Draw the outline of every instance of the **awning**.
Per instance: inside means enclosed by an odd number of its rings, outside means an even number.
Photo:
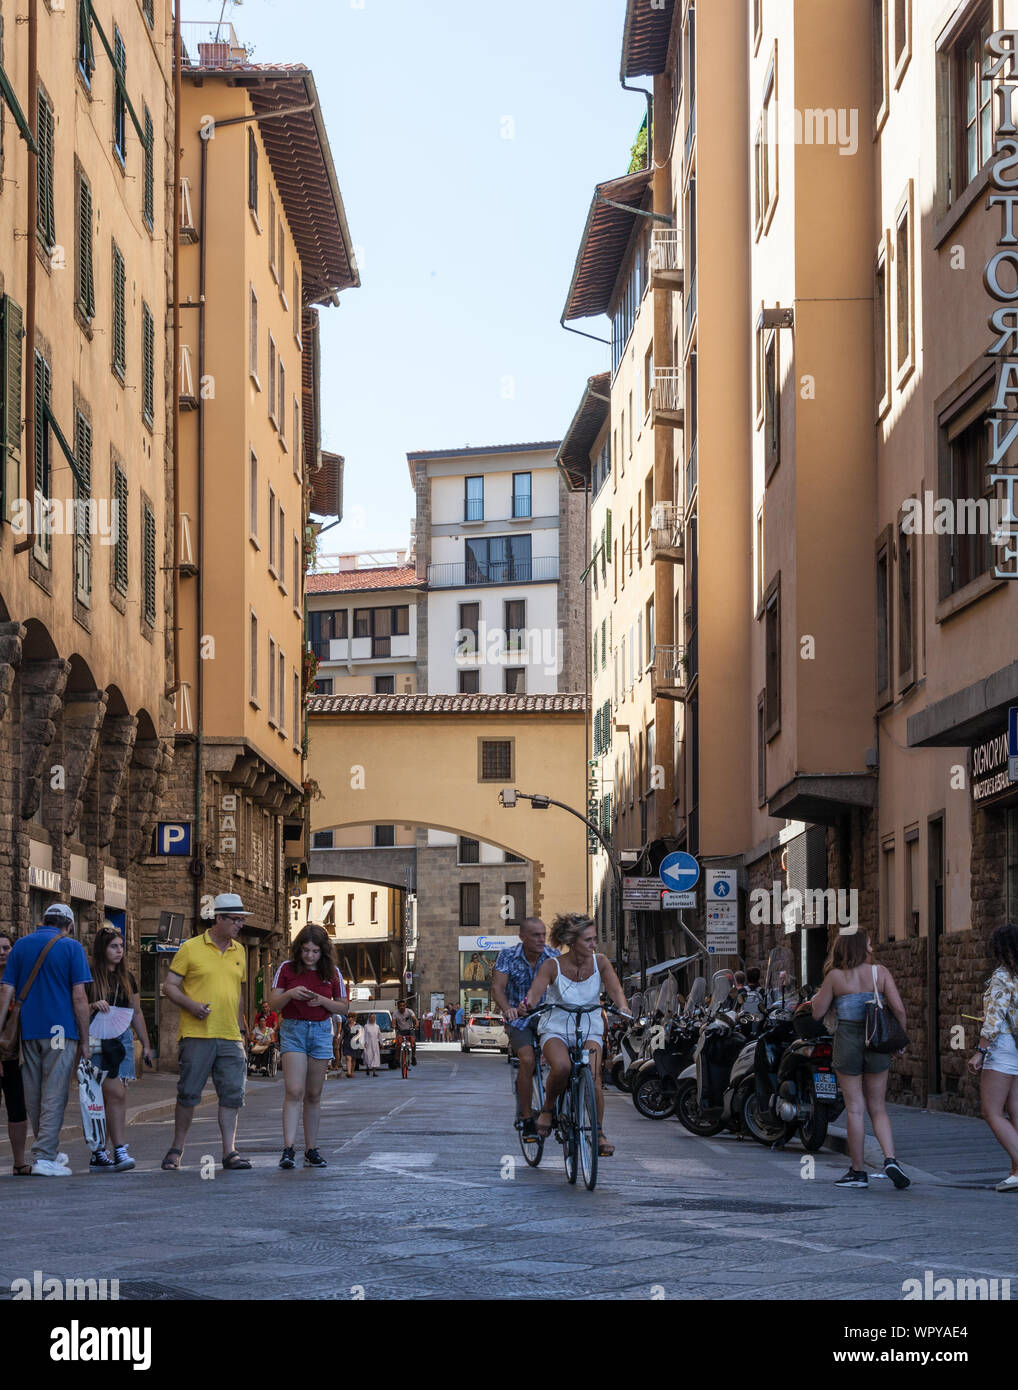
[[[623,80],[639,76],[657,75],[665,71],[675,0],[632,0],[628,0],[622,46],[621,73]]]
[[[633,231],[635,222],[639,220],[630,209],[641,208],[650,185],[651,170],[646,169],[597,185],[582,236],[562,317],[563,321],[606,314]]]
[[[556,462],[563,471],[571,490],[585,490],[589,487],[591,467],[590,452],[610,412],[610,372],[605,372],[588,379],[581,401],[558,451]]]
[[[651,978],[669,971],[677,969],[689,963],[700,959],[700,955],[695,953],[685,957],[675,958],[649,968],[646,972],[646,977],[649,981]],[[640,979],[640,972],[636,971],[625,978],[625,983]]]

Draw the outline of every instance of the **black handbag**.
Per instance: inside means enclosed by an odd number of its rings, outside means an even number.
[[[897,1018],[880,998],[877,989],[877,967],[873,965],[873,1000],[866,1006],[865,1029],[866,1047],[870,1050],[882,1054],[893,1054],[904,1050],[909,1044],[909,1039]]]

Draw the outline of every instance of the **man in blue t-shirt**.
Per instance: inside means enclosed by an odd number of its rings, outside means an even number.
[[[57,1152],[70,1084],[78,1061],[85,1060],[88,1051],[89,1011],[85,987],[92,979],[84,948],[70,934],[74,927],[74,914],[65,904],[56,903],[47,908],[41,925],[30,935],[14,942],[0,986],[0,1029],[4,1024],[12,999],[22,994],[35,964],[44,950],[48,951],[21,1008],[22,1070],[26,1106],[35,1136],[32,1173],[39,1176],[70,1176],[66,1155]]]

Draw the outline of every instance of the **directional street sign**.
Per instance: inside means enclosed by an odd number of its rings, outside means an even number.
[[[659,879],[646,877],[623,877],[623,909],[629,911],[659,911],[661,907],[661,885]]]
[[[700,866],[695,857],[684,852],[678,851],[666,855],[659,868],[660,881],[666,889],[674,891],[687,891],[693,889],[700,876]]]

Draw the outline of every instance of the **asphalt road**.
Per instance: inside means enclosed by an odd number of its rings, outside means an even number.
[[[214,1106],[199,1109],[180,1173],[158,1170],[172,1133],[169,1119],[135,1123],[128,1134],[138,1169],[122,1175],[89,1176],[83,1142],[71,1146],[72,1179],[0,1179],[0,1297],[18,1277],[119,1278],[122,1297],[186,1296],[210,1299],[495,1299],[522,1297],[569,1299],[901,1299],[906,1279],[1011,1278],[1018,1298],[1014,1197],[914,1175],[913,1188],[899,1193],[881,1176],[864,1192],[833,1188],[847,1160],[825,1151],[811,1164],[796,1146],[780,1154],[732,1138],[696,1139],[671,1120],[656,1123],[639,1117],[628,1097],[609,1092],[606,1127],[618,1150],[602,1162],[596,1191],[568,1186],[558,1146],[549,1141],[541,1168],[529,1170],[520,1159],[503,1057],[445,1051],[424,1056],[405,1082],[396,1071],[326,1083],[320,1147],[330,1162],[327,1170],[280,1171],[282,1080],[251,1080],[237,1145],[255,1164],[251,1172],[222,1172]]]

